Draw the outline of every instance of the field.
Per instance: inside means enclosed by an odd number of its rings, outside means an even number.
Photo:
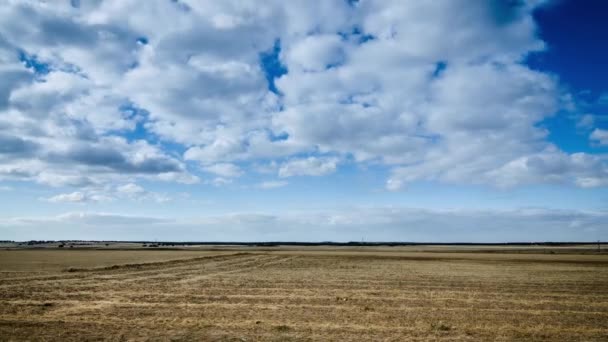
[[[60,250],[54,249],[0,250],[0,340],[126,340],[297,341],[424,340],[469,341],[489,340],[608,341],[608,255],[525,252],[509,253],[435,250],[422,252],[396,248],[323,249],[303,248],[234,248],[209,250]]]

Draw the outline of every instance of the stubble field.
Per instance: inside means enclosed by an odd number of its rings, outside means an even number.
[[[0,251],[0,340],[157,340],[266,341],[307,340],[332,341],[425,340],[476,341],[485,340],[608,341],[608,255],[467,253],[442,253],[370,250],[249,250],[245,251],[64,251],[34,250]]]

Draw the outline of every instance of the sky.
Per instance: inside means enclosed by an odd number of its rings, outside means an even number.
[[[608,2],[600,0],[441,0],[437,1],[373,0],[216,1],[212,0],[74,0],[68,1],[0,0],[0,240],[61,239],[200,241],[393,241],[438,242],[591,241],[608,240],[608,19]]]

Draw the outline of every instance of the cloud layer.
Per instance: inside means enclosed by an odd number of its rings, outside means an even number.
[[[114,239],[117,235],[127,240],[144,240],[159,239],[167,241],[359,241],[406,241],[429,242],[489,242],[544,241],[551,235],[551,241],[581,241],[581,236],[585,236],[586,241],[608,238],[608,232],[605,223],[608,218],[608,213],[601,211],[552,210],[542,209],[492,210],[432,210],[391,207],[371,208],[370,207],[318,212],[297,212],[280,214],[240,213],[215,216],[174,219],[170,218],[120,215],[107,213],[85,212],[73,212],[50,217],[0,219],[0,228],[4,233],[4,237],[17,240],[38,239]],[[39,229],[40,225],[46,227],[42,233]]]
[[[328,175],[349,162],[360,166],[379,165],[387,170],[386,188],[397,191],[412,182],[425,181],[510,187],[526,184],[563,183],[584,187],[607,186],[608,172],[605,155],[564,152],[548,140],[549,132],[539,124],[559,111],[573,109],[571,98],[555,76],[530,69],[524,62],[526,55],[546,48],[538,36],[531,12],[544,1],[342,1],[148,1],[143,7],[140,1],[49,2],[33,1],[9,1],[0,11],[0,180],[22,180],[55,186],[72,186],[75,192],[54,197],[50,201],[79,201],[89,198],[90,187],[119,186],[143,180],[225,185],[268,164],[277,178]],[[606,145],[606,130],[594,129],[589,139],[600,145]],[[287,183],[271,181],[260,188],[277,188]]]

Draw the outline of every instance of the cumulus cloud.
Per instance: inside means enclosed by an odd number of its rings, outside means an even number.
[[[606,130],[597,128],[590,134],[590,139],[594,142],[600,145],[608,145],[608,130]]]
[[[77,191],[69,193],[63,193],[44,199],[51,203],[75,203],[106,202],[111,201],[115,199],[110,192],[101,190],[87,190],[83,191]]]
[[[566,154],[552,147],[550,147],[540,152],[531,154],[526,154],[509,161],[502,165],[498,165],[493,159],[493,155],[481,157],[477,160],[459,160],[459,155],[447,157],[438,162],[457,160],[448,170],[441,169],[441,165],[436,165],[432,162],[413,166],[394,168],[390,177],[387,182],[387,187],[391,190],[398,190],[407,183],[417,179],[438,180],[457,183],[462,182],[477,184],[489,184],[494,186],[506,188],[524,184],[553,183],[573,183],[582,187],[594,187],[602,185],[608,175],[608,170],[605,157],[598,156],[582,153]],[[492,167],[486,167],[488,161]]]
[[[274,165],[278,177],[327,175],[338,170],[340,159],[368,165],[381,165],[390,171],[385,187],[394,191],[421,180],[455,183],[480,183],[503,187],[534,183],[563,182],[588,187],[607,184],[606,161],[599,155],[565,153],[547,141],[548,131],[538,124],[568,106],[565,93],[556,77],[529,68],[522,62],[527,54],[545,49],[531,12],[543,1],[372,1],[323,0],[319,1],[151,1],[145,6],[133,0],[107,1],[72,4],[40,1],[8,2],[0,11],[0,180],[24,180],[55,186],[89,187],[106,183],[116,187],[139,179],[197,183],[200,170],[217,176],[203,184],[226,184],[261,165]],[[603,129],[594,130],[590,139],[599,144],[607,144]],[[266,65],[262,56],[272,56],[272,66]],[[580,123],[590,129],[588,118]]]
[[[87,146],[76,146],[66,151],[65,154],[58,154],[54,156],[57,161],[61,162],[65,160],[88,166],[104,168],[114,170],[119,173],[150,173],[154,174],[180,171],[181,166],[179,162],[174,159],[163,155],[153,148],[148,149],[150,145],[143,144],[140,150],[134,151],[132,155],[125,155],[122,151],[104,146],[93,145]],[[145,149],[149,150],[147,155]]]
[[[125,194],[129,196],[140,195],[146,192],[143,187],[133,183],[127,183],[129,184],[122,185],[118,187],[116,189],[118,193]]]
[[[243,173],[241,169],[236,165],[228,163],[219,163],[203,167],[203,171],[204,170],[222,177],[229,178],[233,178],[241,176]]]
[[[87,196],[82,192],[73,192],[71,193],[66,193],[53,196],[47,199],[48,201],[53,203],[66,202],[83,202],[87,201]]]
[[[322,71],[332,66],[336,66],[343,62],[344,56],[341,37],[336,34],[331,35],[311,35],[300,40],[291,47],[285,58],[291,72],[297,71]]]
[[[21,157],[27,157],[39,147],[36,143],[22,139],[18,137],[15,137],[0,135],[0,154],[17,155]]]
[[[307,158],[301,158],[288,160],[280,166],[278,173],[279,177],[306,176],[320,176],[329,174],[335,172],[338,163],[338,159],[333,157],[309,157]]]
[[[57,3],[32,2],[24,3],[13,2],[1,8],[0,36],[5,40],[0,43],[2,67],[14,69],[21,65],[21,77],[3,78],[0,86],[3,90],[0,120],[0,126],[5,133],[0,137],[0,156],[3,166],[0,170],[0,179],[29,180],[52,185],[88,186],[92,184],[124,179],[125,175],[147,177],[155,177],[171,173],[187,176],[188,172],[180,160],[167,154],[161,149],[142,140],[130,141],[122,136],[126,131],[133,130],[141,119],[125,109],[133,102],[113,89],[137,60],[136,32],[116,25],[93,23],[87,17],[95,9],[88,6],[79,9]]]
[[[159,203],[163,203],[171,200],[171,197],[165,194],[145,190],[143,187],[133,183],[129,183],[114,187],[109,186],[101,187],[94,186],[85,188],[81,191],[77,191],[69,193],[62,193],[43,199],[51,203],[77,203],[104,202],[113,201],[119,199],[125,199],[139,201],[151,201]]]

